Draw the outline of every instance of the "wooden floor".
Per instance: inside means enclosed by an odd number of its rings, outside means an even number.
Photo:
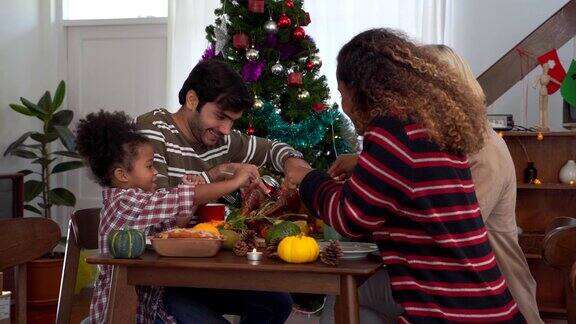
[[[91,290],[85,289],[80,294],[76,296],[72,311],[71,320],[71,324],[79,324],[82,320],[88,316],[89,310],[90,298]],[[317,316],[310,316],[297,313],[293,313],[286,323],[287,324],[317,324],[319,321]],[[546,324],[565,324],[568,322],[565,320],[553,319],[544,319]]]

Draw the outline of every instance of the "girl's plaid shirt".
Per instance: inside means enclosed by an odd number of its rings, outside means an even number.
[[[110,188],[103,190],[103,206],[99,229],[99,245],[101,253],[108,253],[107,237],[112,231],[124,229],[126,227],[145,231],[147,235],[152,235],[157,232],[172,228],[175,224],[174,217],[181,213],[191,213],[193,205],[194,185],[181,185],[177,187],[150,192],[135,188],[128,189]],[[138,302],[137,323],[154,323],[156,317],[163,319],[165,323],[175,323],[174,319],[169,316],[164,309],[162,302],[163,287],[147,286],[137,286]],[[90,323],[105,323],[112,273],[112,266],[103,265],[98,267],[99,273],[96,281],[90,309]]]

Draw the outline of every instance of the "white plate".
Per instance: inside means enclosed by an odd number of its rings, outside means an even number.
[[[377,245],[373,243],[363,242],[339,242],[343,252],[341,259],[361,259],[366,257],[370,253],[378,251]],[[325,241],[319,241],[318,243],[322,251],[329,243]]]

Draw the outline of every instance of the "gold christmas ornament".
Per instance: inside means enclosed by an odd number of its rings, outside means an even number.
[[[254,106],[253,104],[254,109],[256,109],[257,110],[262,108],[264,104],[263,99],[262,101],[259,97],[255,97],[254,102]]]
[[[304,101],[310,98],[310,94],[307,90],[303,89],[298,92],[297,97],[299,100]]]

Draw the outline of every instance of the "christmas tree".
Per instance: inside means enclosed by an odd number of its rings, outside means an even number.
[[[245,114],[235,127],[250,135],[255,135],[287,143],[304,153],[306,160],[312,163],[314,167],[324,169],[328,167],[338,154],[347,153],[356,148],[356,135],[348,121],[340,112],[337,106],[328,104],[329,94],[326,77],[318,74],[322,62],[318,55],[318,50],[312,38],[306,34],[305,28],[311,21],[310,15],[303,10],[303,0],[221,0],[221,7],[215,10],[216,19],[214,25],[206,27],[207,37],[211,44],[204,54],[203,59],[215,58],[225,61],[237,70],[242,76],[255,96],[255,103],[253,109]]]

